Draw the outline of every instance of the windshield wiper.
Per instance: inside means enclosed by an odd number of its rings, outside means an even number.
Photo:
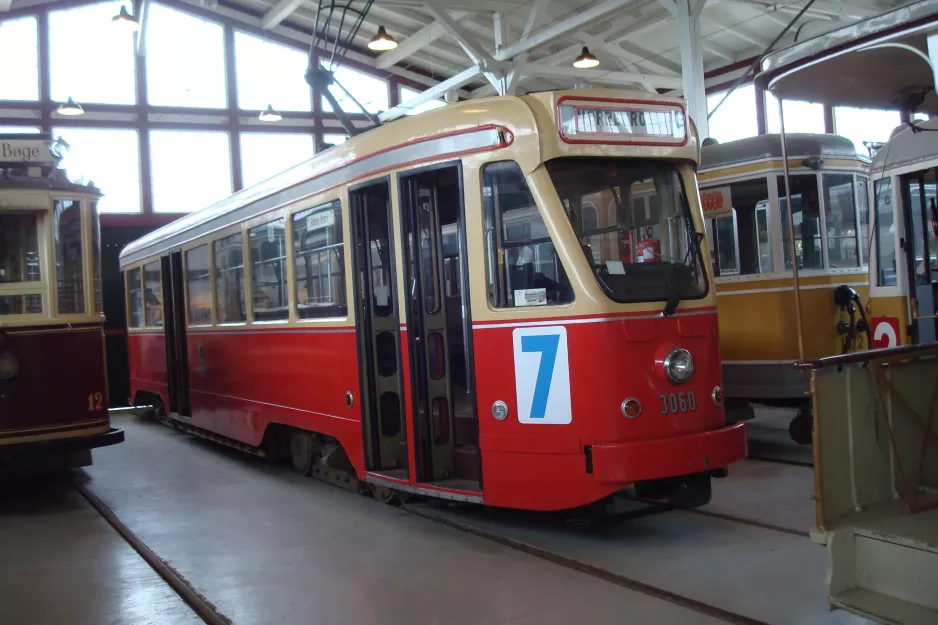
[[[690,232],[691,236],[688,243],[688,248],[683,260],[680,264],[676,263],[673,265],[666,291],[666,303],[661,314],[666,317],[673,315],[680,301],[683,288],[685,270],[688,266],[688,259],[693,263],[698,256],[699,244],[704,239],[704,234],[699,232]]]

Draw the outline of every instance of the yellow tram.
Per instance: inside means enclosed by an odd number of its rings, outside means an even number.
[[[852,142],[842,136],[819,134],[788,134],[788,155],[800,288],[796,291],[792,271],[784,167],[780,138],[778,134],[757,136],[723,144],[710,144],[702,149],[699,183],[715,278],[724,373],[729,419],[751,418],[751,403],[799,407],[799,412],[789,428],[793,439],[804,444],[810,441],[809,376],[791,367],[800,357],[795,297],[801,297],[803,357],[813,359],[868,347],[862,304],[868,293],[869,215],[867,189],[868,159],[858,155]]]
[[[938,131],[938,117],[916,123],[915,127],[901,126],[875,156],[871,167],[871,195],[874,204],[873,239],[870,272],[870,304],[873,347],[890,347],[910,343],[924,344],[936,342],[936,291],[938,287],[938,208],[936,204],[936,186],[938,182],[938,150],[934,132]]]

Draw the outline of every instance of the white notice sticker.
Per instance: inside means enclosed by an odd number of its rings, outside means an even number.
[[[514,291],[514,306],[539,306],[547,304],[546,293],[546,288],[536,288],[534,289],[522,289]]]

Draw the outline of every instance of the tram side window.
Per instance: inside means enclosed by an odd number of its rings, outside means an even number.
[[[239,232],[214,242],[215,270],[215,297],[217,320],[218,324],[233,323],[238,323],[246,321],[246,314],[244,284],[244,263],[242,234]]]
[[[834,268],[859,267],[858,235],[853,178],[851,174],[823,174],[822,179],[825,204],[825,219],[829,267]]]
[[[496,308],[523,306],[565,304],[573,301],[574,293],[536,204],[519,166],[514,162],[499,162],[486,165],[482,173],[482,187],[484,208],[488,290],[491,305]]]
[[[817,179],[816,175],[796,175],[790,177],[792,187],[791,192],[793,208],[792,210],[799,269],[822,269],[822,254],[820,228],[819,200]],[[782,225],[782,240],[784,251],[784,260],[787,270],[792,268],[791,251],[791,238],[788,223],[786,190],[784,177],[779,176],[777,181]]]
[[[161,271],[161,263],[159,261],[143,266],[143,276],[144,293],[143,298],[145,309],[145,323],[147,327],[162,327],[163,323]]]
[[[190,325],[208,325],[212,324],[211,301],[212,296],[209,245],[205,244],[186,252],[186,273],[187,293]]]
[[[82,245],[82,231],[80,202],[70,200],[56,200],[55,205],[55,222],[54,232],[58,305],[58,314],[80,314],[85,312]]]
[[[877,255],[878,286],[897,286],[897,258],[895,242],[895,227],[891,177],[875,181],[874,188],[874,197],[876,216],[875,234]]]
[[[347,315],[343,238],[340,201],[334,202],[295,214],[292,219],[297,317],[301,319],[328,317],[342,317]]]
[[[714,235],[714,259],[717,275],[748,275],[772,272],[772,248],[770,234],[768,228],[768,181],[764,178],[731,184],[727,187],[712,189],[729,197],[731,209],[717,212],[717,216],[712,221],[712,231]]]
[[[0,213],[0,272],[0,284],[23,282],[36,282],[41,280],[40,261],[38,242],[38,217],[33,214],[14,214]]]
[[[94,314],[103,312],[102,306],[101,263],[100,223],[97,210],[97,203],[91,203],[91,233],[92,269],[93,309]]]
[[[286,269],[287,252],[284,219],[282,218],[251,229],[249,233],[254,320],[259,321],[285,320],[289,318]]]
[[[143,328],[143,318],[141,294],[141,269],[133,269],[126,272],[128,319],[128,326],[131,328]]]

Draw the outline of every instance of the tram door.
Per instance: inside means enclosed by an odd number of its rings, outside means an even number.
[[[406,308],[409,348],[412,359],[411,391],[413,402],[418,480],[422,482],[444,482],[456,488],[477,489],[481,486],[481,468],[478,447],[478,425],[471,364],[471,329],[461,177],[459,165],[447,165],[400,177],[400,184]]]
[[[169,401],[168,412],[190,416],[187,349],[186,333],[182,253],[177,251],[161,258],[161,269],[164,309],[164,327],[166,342],[167,373]]]
[[[903,203],[906,208],[905,213],[907,239],[904,243],[908,269],[913,323],[912,327],[913,339],[917,344],[936,342],[936,297],[938,290],[938,207],[936,203],[936,170],[932,169],[903,176]]]
[[[367,469],[400,479],[408,478],[407,441],[403,406],[401,360],[401,333],[399,324],[398,299],[395,288],[396,276],[389,180],[384,179],[349,190],[354,251],[355,303],[358,320],[358,345],[361,385],[360,389],[366,462]]]

